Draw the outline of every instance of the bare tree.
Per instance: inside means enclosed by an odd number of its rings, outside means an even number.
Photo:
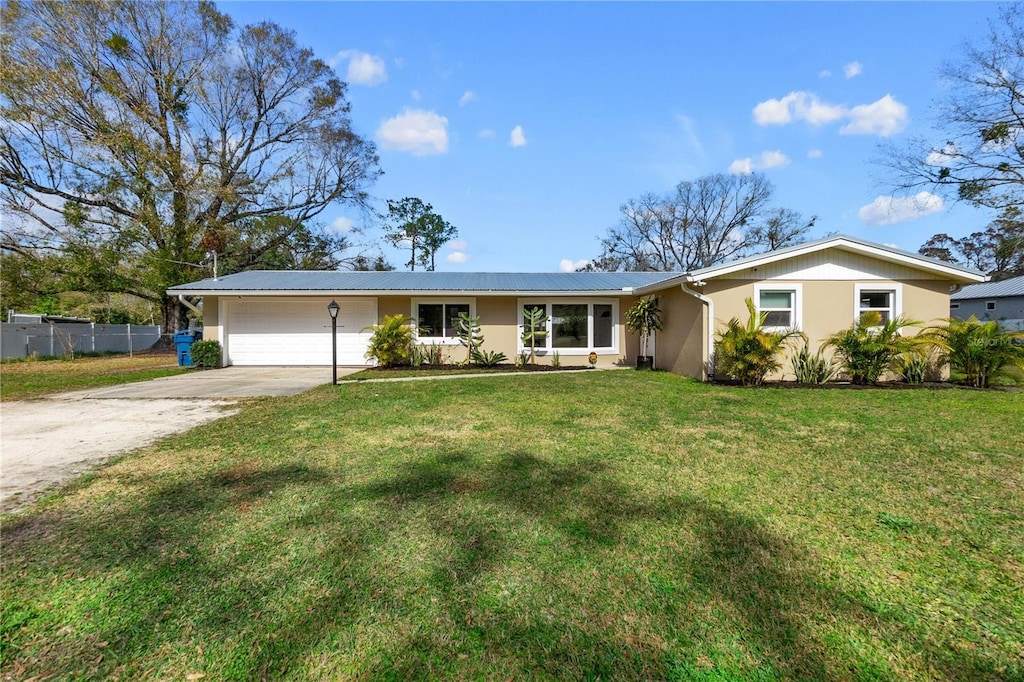
[[[701,177],[695,181],[680,183],[671,194],[663,196],[648,194],[622,205],[619,226],[609,229],[602,241],[603,252],[590,267],[597,270],[684,271],[712,265],[758,250],[779,248],[802,241],[815,219],[805,222],[797,212],[786,209],[767,210],[766,206],[772,194],[772,186],[764,176],[757,173],[743,176],[719,174]]]
[[[164,328],[176,331],[186,323],[184,306],[164,294],[167,287],[208,274],[199,264],[208,250],[220,251],[256,220],[279,215],[284,240],[313,221],[326,207],[338,202],[366,204],[365,189],[378,175],[375,149],[352,131],[344,85],[329,66],[295,43],[294,34],[270,22],[238,28],[210,2],[174,0],[160,2],[89,0],[66,2],[10,0],[0,10],[2,33],[0,68],[0,183],[4,207],[21,218],[4,222],[2,246],[24,254],[61,254],[80,291],[127,292],[162,305]]]
[[[989,21],[989,32],[981,46],[965,44],[961,58],[942,67],[940,74],[949,84],[949,94],[938,108],[937,127],[942,136],[936,140],[915,139],[903,149],[890,145],[883,148],[882,164],[891,171],[894,192],[913,194],[927,189],[953,201],[965,201],[980,207],[1000,210],[1024,204],[1024,5],[1017,3],[1000,8],[998,18]]]

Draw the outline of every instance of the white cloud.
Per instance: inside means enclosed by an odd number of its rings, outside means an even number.
[[[754,117],[757,124],[762,126],[769,125],[780,125],[790,123],[793,119],[790,109],[790,101],[796,93],[792,93],[783,99],[771,99],[758,103],[753,110]]]
[[[561,259],[559,266],[559,272],[566,273],[574,272],[589,265],[592,261],[585,259],[574,261],[570,259]]]
[[[951,166],[959,153],[957,146],[951,143],[947,143],[941,150],[932,150],[925,159],[926,165],[945,167]]]
[[[730,165],[728,169],[728,173],[734,175],[750,175],[753,171],[753,161],[751,157],[744,157],[746,158],[734,160]]]
[[[350,232],[355,227],[355,223],[351,219],[344,217],[339,217],[332,221],[329,227],[329,231],[338,234],[342,234]]]
[[[478,132],[477,136],[481,139],[493,139],[495,136],[495,132],[490,129],[483,129]]]
[[[352,49],[339,51],[328,63],[333,67],[347,60],[348,64],[346,75],[346,81],[352,84],[371,86],[379,85],[387,80],[387,69],[383,59],[373,55]]]
[[[764,151],[757,158],[749,157],[733,161],[728,170],[729,173],[735,175],[749,175],[755,170],[760,170],[781,167],[789,164],[791,159],[779,151]]]
[[[417,156],[441,154],[448,152],[448,135],[447,131],[448,119],[432,111],[407,108],[401,115],[390,118],[383,122],[377,132],[377,138],[383,148],[409,152]]]
[[[858,61],[854,61],[844,65],[844,74],[847,79],[853,78],[861,74],[863,70],[862,64]]]
[[[837,120],[843,117],[844,113],[843,107],[822,102],[815,94],[803,91],[794,91],[780,99],[770,99],[756,105],[753,111],[755,120],[760,125],[777,125],[786,124],[796,120],[802,120],[814,125],[819,125]]]
[[[758,103],[753,110],[755,122],[760,126],[789,124],[794,121],[804,121],[815,126],[843,119],[849,121],[838,131],[844,135],[856,135],[871,134],[887,137],[904,129],[909,121],[908,108],[889,94],[873,103],[848,108],[823,102],[813,93],[802,91],[794,91],[780,99],[771,99]]]
[[[818,73],[819,78],[824,79],[830,78],[832,76],[832,72],[829,70],[823,70]]]
[[[916,220],[924,216],[938,212],[943,209],[943,200],[939,196],[923,191],[911,197],[878,196],[873,202],[859,209],[858,216],[865,224],[877,226]]]
[[[457,263],[455,264],[465,263],[468,259],[468,255],[461,251],[453,251],[446,256],[446,261],[450,263]]]
[[[781,167],[789,164],[790,160],[786,155],[777,150],[775,151],[766,151],[761,154],[756,164],[760,168],[770,168]]]
[[[459,106],[464,106],[476,100],[477,100],[477,95],[472,91],[466,91],[460,98],[458,102]]]
[[[883,137],[887,137],[904,129],[909,121],[908,108],[889,94],[871,104],[856,106],[848,112],[849,123],[840,129],[840,134],[847,135],[856,135],[875,134]]]
[[[521,125],[517,125],[510,133],[509,144],[513,147],[521,147],[526,145],[527,141],[523,129]]]
[[[418,102],[422,100],[422,95],[418,89],[413,89],[410,94],[411,98],[415,101]]]
[[[448,243],[448,247],[456,251],[466,251],[468,247],[467,241],[461,239],[457,239]]]
[[[813,159],[817,159],[822,158],[823,154],[822,150],[816,148],[808,151],[807,154],[807,158]]]

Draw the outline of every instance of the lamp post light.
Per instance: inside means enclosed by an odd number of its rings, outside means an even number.
[[[329,313],[332,321],[332,384],[337,386],[337,340],[336,336],[337,324],[337,318],[340,307],[334,299],[327,307]]]

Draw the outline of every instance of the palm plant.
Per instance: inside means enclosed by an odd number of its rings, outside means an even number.
[[[716,333],[715,354],[718,370],[746,385],[761,385],[768,374],[781,368],[780,354],[791,341],[797,338],[804,338],[802,332],[796,330],[776,331],[765,331],[764,326],[767,312],[758,313],[752,300],[748,297],[745,301],[749,314],[748,320],[744,323],[735,318],[731,319],[723,330]]]
[[[859,320],[850,327],[827,337],[825,345],[833,348],[843,370],[854,384],[874,384],[888,371],[896,371],[900,357],[928,346],[931,342],[927,335],[904,336],[901,332],[905,327],[919,325],[919,322],[907,320],[900,316],[884,321],[881,314],[876,311],[870,311],[862,314]]]
[[[651,334],[662,329],[661,311],[655,298],[637,300],[626,312],[626,326],[627,330],[638,334],[640,338],[640,351],[636,367],[648,366],[648,342]]]
[[[982,322],[972,315],[967,321],[949,317],[945,326],[929,328],[929,333],[940,350],[942,362],[948,362],[952,370],[965,374],[965,383],[976,388],[987,388],[991,381],[1012,366],[1024,368],[1024,333],[1002,330],[997,321]]]
[[[410,319],[400,313],[392,316],[386,316],[381,323],[365,328],[372,332],[365,357],[376,359],[379,365],[385,367],[410,364],[413,339]]]

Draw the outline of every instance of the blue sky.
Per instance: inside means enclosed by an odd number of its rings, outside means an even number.
[[[944,60],[962,55],[961,42],[980,38],[998,6],[984,3],[458,3],[224,2],[219,6],[241,24],[269,19],[296,31],[298,41],[333,66],[348,83],[355,131],[377,144],[384,175],[372,190],[378,203],[411,195],[431,204],[461,235],[438,255],[439,271],[558,271],[599,255],[599,237],[617,223],[621,204],[646,192],[665,193],[679,182],[718,172],[763,171],[775,186],[774,204],[820,218],[811,237],[840,232],[914,251],[933,233],[946,232],[957,238],[986,226],[992,214],[925,196],[910,204],[892,206],[879,144],[922,136],[938,141],[935,103],[945,95],[938,71]],[[333,206],[324,213],[324,223],[335,230],[363,224],[357,211]],[[408,255],[385,248],[388,259],[400,267]]]

